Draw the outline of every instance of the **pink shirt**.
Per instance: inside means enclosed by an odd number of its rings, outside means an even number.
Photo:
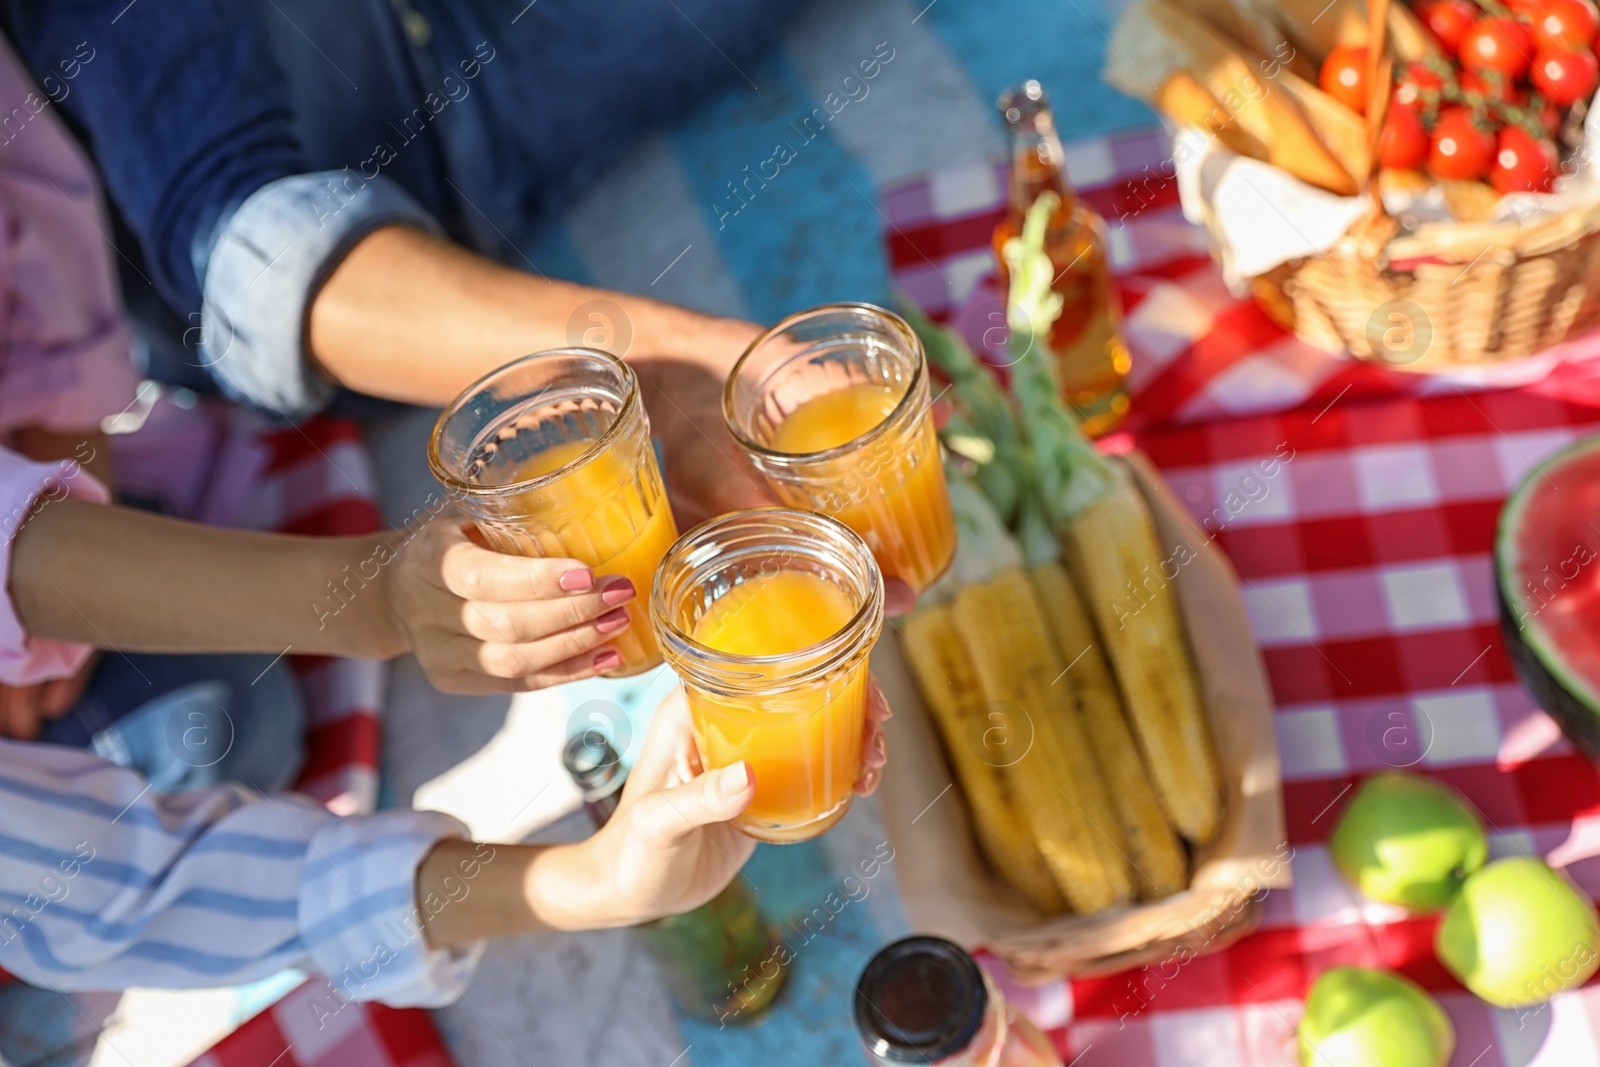
[[[64,433],[96,431],[102,418],[128,409],[138,380],[131,363],[129,333],[123,316],[100,189],[86,159],[54,113],[54,107],[19,64],[7,41],[0,37],[0,115],[27,114],[29,121],[0,128],[0,443],[20,427],[32,426]],[[0,682],[17,685],[70,675],[90,653],[87,646],[28,638],[9,597],[10,554],[14,537],[28,517],[49,500],[68,495],[104,503],[108,492],[72,461],[36,464],[0,447]]]
[[[0,130],[0,435],[26,425],[67,432],[96,428],[104,417],[124,411],[134,396],[138,378],[131,363],[129,334],[123,315],[100,188],[87,160],[62,125],[49,98],[35,86],[6,41],[0,38],[0,114],[9,116],[19,109],[31,119],[19,127],[13,121]]]

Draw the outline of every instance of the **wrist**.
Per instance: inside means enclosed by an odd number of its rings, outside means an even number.
[[[394,593],[396,556],[400,550],[399,537],[393,530],[360,538],[342,539],[329,568],[332,596],[328,598],[326,588],[322,590],[333,612],[344,622],[345,608],[349,608],[351,633],[337,643],[343,653],[362,658],[384,660],[410,651],[411,643],[396,606]],[[333,618],[321,617],[325,629],[337,625]]]
[[[608,842],[603,829],[585,840],[546,848],[527,869],[524,880],[524,894],[529,908],[547,928],[572,932],[630,925],[638,920],[623,913],[616,905],[617,896],[609,876],[610,864],[606,856]]]
[[[714,316],[643,298],[637,298],[637,306],[631,313],[634,337],[630,352],[643,356],[668,356],[714,371],[721,379],[764,327],[744,320]]]

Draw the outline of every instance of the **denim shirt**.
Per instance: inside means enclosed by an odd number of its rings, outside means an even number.
[[[321,281],[349,248],[376,227],[399,222],[442,234],[505,262],[520,264],[538,228],[652,126],[667,119],[774,38],[803,0],[750,4],[737,0],[539,0],[108,0],[0,0],[0,25],[97,165],[107,188],[128,308],[157,357],[197,378],[210,376],[227,394],[290,420],[313,413],[335,392],[305,353],[305,315]],[[0,137],[11,136],[5,121],[15,102],[0,100]],[[709,45],[696,26],[717,26],[717,44]]]
[[[333,387],[301,357],[306,303],[324,268],[373,228],[400,220],[436,230],[447,209],[436,132],[427,127],[372,181],[341,170],[365,143],[375,110],[418,97],[416,67],[388,0],[179,3],[171,0],[35,2],[7,0],[2,10],[6,30],[44,89],[100,166],[115,214],[129,310],[146,332],[213,376],[226,392],[289,418],[305,415],[330,399]],[[72,78],[62,62],[78,57]]]

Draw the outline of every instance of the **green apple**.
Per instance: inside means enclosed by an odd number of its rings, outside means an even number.
[[[1299,1029],[1299,1056],[1302,1067],[1445,1067],[1456,1041],[1453,1026],[1439,1005],[1421,988],[1397,974],[1358,967],[1340,967],[1327,971],[1312,985]]]
[[[1448,904],[1466,877],[1482,866],[1487,857],[1486,835],[1474,813],[1454,790],[1429,778],[1390,771],[1369,778],[1357,789],[1328,842],[1333,861],[1343,875],[1365,895],[1374,900],[1395,904],[1414,912],[1435,912]]]
[[[1560,991],[1586,981],[1600,966],[1600,928],[1593,904],[1564,877],[1538,859],[1520,857],[1498,860],[1467,878],[1436,932],[1435,947],[1440,960],[1470,991],[1491,1004],[1510,1009],[1544,1002]]]

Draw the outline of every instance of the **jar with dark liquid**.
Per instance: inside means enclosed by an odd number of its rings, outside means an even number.
[[[635,928],[636,936],[653,959],[674,1002],[683,1012],[711,1022],[747,1022],[759,1016],[769,1007],[783,986],[784,976],[773,932],[760,915],[755,898],[744,880],[739,876],[707,904],[680,915],[668,916]],[[582,792],[585,807],[597,830],[616,812],[628,772],[606,737],[590,729],[569,739],[562,755],[565,767]]]
[[[1063,298],[1062,312],[1049,331],[1048,343],[1055,360],[1063,398],[1075,410],[1085,433],[1094,436],[1107,432],[1124,419],[1130,404],[1123,384],[1132,363],[1120,329],[1121,305],[1111,280],[1105,221],[1078,198],[1068,179],[1063,151],[1047,96],[1038,81],[1030,80],[1002,94],[997,104],[1008,129],[1012,167],[1008,195],[1008,207],[992,238],[1002,285],[1009,284],[1008,269],[1002,250],[1006,241],[1021,234],[1025,214],[1042,193],[1052,192],[1060,199],[1046,232],[1045,249],[1054,267],[1052,289]]]
[[[855,1022],[869,1062],[876,1067],[917,1064],[933,1067],[1061,1067],[1061,1061],[1048,1039],[1021,1014],[1012,1009],[970,954],[951,942],[936,937],[915,936],[888,945],[871,960],[856,984]]]

